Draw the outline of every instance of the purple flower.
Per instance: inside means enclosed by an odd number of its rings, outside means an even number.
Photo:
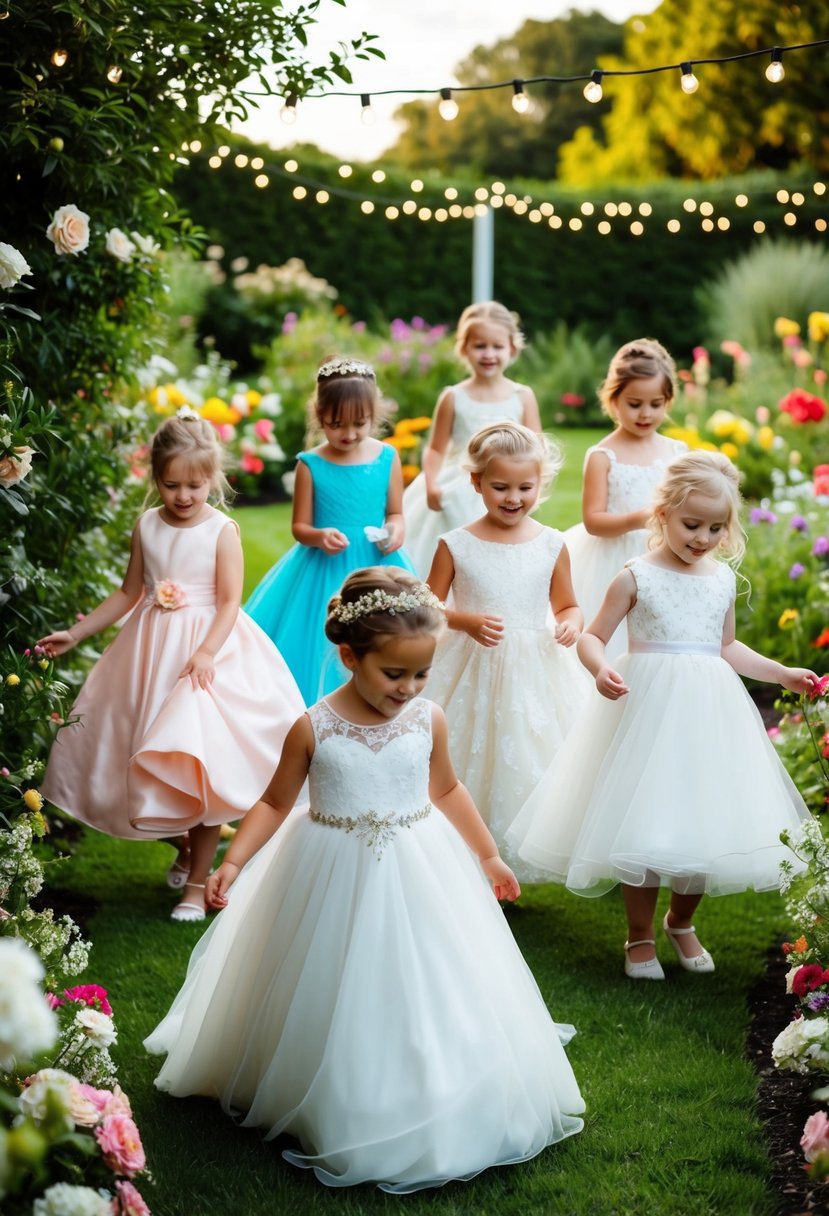
[[[803,533],[808,532],[809,528],[808,521],[801,515],[793,515],[790,525],[792,530]]]
[[[392,339],[396,341],[402,341],[409,337],[410,329],[406,322],[399,318],[394,318],[390,324],[390,331]]]
[[[282,328],[282,333],[287,335],[293,332],[297,325],[298,317],[295,312],[288,312],[283,319]]]
[[[411,319],[411,327],[415,330],[423,330],[427,328],[427,324],[423,318],[416,315]]]
[[[813,546],[812,553],[814,556],[823,557],[829,555],[829,537],[825,536],[819,536],[815,541]]]
[[[761,507],[756,507],[751,509],[750,516],[750,520],[752,524],[763,523],[777,523],[777,517],[773,512]]]
[[[366,321],[355,321],[352,326],[352,330],[360,333],[365,332],[366,328]]]
[[[797,562],[792,565],[789,571],[788,577],[794,581],[800,578],[805,573],[805,566],[801,563]]]
[[[807,1008],[816,1013],[829,1008],[829,993],[816,991],[808,994],[804,1001]]]

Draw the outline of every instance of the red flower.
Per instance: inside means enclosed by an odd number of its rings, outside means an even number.
[[[779,411],[789,413],[793,422],[799,425],[812,421],[821,421],[826,415],[826,404],[822,399],[799,387],[790,391],[778,404]]]
[[[813,471],[813,491],[816,496],[829,496],[829,464],[816,465]]]
[[[585,398],[581,394],[570,392],[563,392],[560,397],[560,402],[563,406],[572,407],[582,407],[585,403]]]
[[[112,1015],[112,1008],[107,998],[107,990],[100,986],[92,984],[93,985],[81,985],[64,991],[64,995],[69,1001],[82,1003],[87,1007],[95,1009],[108,1016]]]
[[[814,700],[823,697],[829,689],[829,673],[819,679],[812,688],[809,694],[810,698]]]
[[[829,983],[829,970],[825,970],[818,964],[807,964],[800,967],[795,974],[792,983],[792,992],[801,999],[813,991]]]

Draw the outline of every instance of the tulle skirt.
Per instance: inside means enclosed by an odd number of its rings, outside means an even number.
[[[600,895],[619,882],[635,886],[669,886],[680,893],[720,895],[747,889],[764,890],[777,888],[781,859],[800,866],[778,837],[783,829],[794,830],[810,814],[767,737],[761,718],[737,675],[723,659],[696,654],[649,653],[624,656],[617,665],[631,691],[615,703],[596,694],[507,834],[519,854],[580,895]]]
[[[464,844],[438,810],[399,834],[378,859],[359,837],[295,812],[236,881],[229,903],[194,950],[186,980],[168,1015],[145,1042],[150,1051],[168,1054],[155,1085],[177,1096],[200,1094],[217,1098],[224,1109],[273,1137],[287,1132],[300,1143],[283,1155],[333,1187],[373,1181],[387,1190],[404,1192],[472,1176],[490,1166],[521,1161],[581,1129],[583,1102],[562,1045],[575,1031],[553,1023],[495,899]]]
[[[457,527],[465,526],[484,514],[482,499],[471,483],[469,472],[461,467],[459,458],[448,457],[439,474],[439,483],[442,493],[442,506],[440,511],[430,510],[426,500],[426,484],[424,474],[419,474],[405,490],[403,504],[406,533],[406,547],[420,578],[428,576],[439,538],[445,533]]]

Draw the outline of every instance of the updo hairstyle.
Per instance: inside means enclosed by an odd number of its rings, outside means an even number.
[[[202,477],[209,482],[211,498],[222,507],[234,496],[223,472],[224,451],[212,424],[194,412],[189,412],[168,417],[158,428],[152,438],[150,446],[150,467],[152,482],[155,487],[163,479],[168,465],[174,458],[181,458],[188,468],[188,472]]]
[[[393,566],[374,566],[353,571],[346,579],[339,593],[329,600],[324,633],[334,645],[347,644],[358,658],[376,648],[390,635],[439,634],[445,626],[445,614],[436,601],[393,611],[388,608],[379,608],[364,612],[352,620],[340,620],[338,610],[375,592],[396,598],[406,594],[429,590],[424,583],[406,570]]]
[[[665,348],[655,339],[645,338],[627,343],[618,350],[611,360],[606,377],[599,389],[599,398],[602,409],[613,421],[619,421],[614,402],[629,383],[639,379],[648,379],[661,376],[663,381],[663,393],[668,406],[674,400],[677,390],[676,366],[673,359]]]
[[[308,404],[309,432],[317,434],[325,422],[336,426],[369,417],[372,430],[384,419],[388,411],[379,394],[374,371],[368,364],[360,360],[339,356],[332,356],[323,362],[317,374],[316,389]]]
[[[539,467],[541,489],[549,488],[564,463],[563,453],[556,443],[544,434],[540,434],[521,424],[507,421],[487,426],[473,435],[469,442],[463,467],[474,475],[481,476],[493,458],[501,458],[536,461]]]

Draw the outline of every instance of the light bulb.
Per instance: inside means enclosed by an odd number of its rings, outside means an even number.
[[[51,57],[51,62],[55,67],[60,68],[64,66],[68,59],[68,52],[62,48],[58,48],[53,51]]]
[[[594,70],[591,74],[591,78],[583,90],[583,95],[586,100],[593,104],[597,103],[602,99],[603,91],[601,83],[602,73],[600,70]]]
[[[440,89],[441,99],[439,106],[439,112],[442,118],[447,121],[451,121],[457,116],[459,109],[457,102],[452,97],[451,89],[447,88]]]
[[[295,94],[289,94],[286,98],[285,102],[280,112],[281,121],[287,125],[293,125],[297,119],[297,98]]]
[[[106,76],[110,83],[114,84],[118,84],[122,78],[123,70],[120,66],[113,64],[107,69]]]
[[[683,92],[689,95],[695,93],[699,86],[699,82],[692,70],[691,64],[688,62],[680,64],[681,76],[681,87]]]
[[[375,121],[375,113],[372,108],[370,95],[366,94],[361,94],[361,120],[364,125],[373,125]]]
[[[785,71],[782,61],[782,52],[780,48],[774,47],[771,53],[771,61],[767,66],[765,70],[766,79],[771,83],[778,84],[784,79]]]
[[[512,99],[512,104],[513,108],[517,113],[522,114],[528,110],[530,102],[528,97],[523,88],[523,81],[514,79],[513,84],[514,93]]]

